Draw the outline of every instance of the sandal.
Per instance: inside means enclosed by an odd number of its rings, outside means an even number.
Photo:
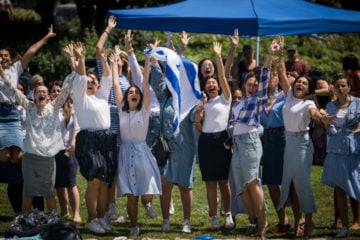
[[[314,223],[312,222],[305,224],[304,237],[304,239],[308,239],[310,237],[312,230],[313,232],[314,227]]]
[[[265,235],[270,228],[270,226],[268,222],[267,222],[264,224],[266,225],[261,228],[259,225],[256,229],[251,236],[256,237],[260,237]]]
[[[291,227],[291,225],[289,224],[284,224],[286,225],[281,224],[277,224],[272,230],[273,233],[283,233],[288,231]]]
[[[250,223],[248,227],[245,232],[245,235],[249,235],[248,236],[254,233],[255,230],[257,226],[255,225],[257,224]]]
[[[305,223],[304,221],[300,221],[297,227],[293,227],[291,230],[291,232],[295,234],[295,236],[299,236],[303,234],[305,229]]]

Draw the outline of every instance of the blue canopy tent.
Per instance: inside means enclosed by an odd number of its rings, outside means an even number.
[[[232,34],[235,28],[239,28],[239,34],[243,36],[263,36],[292,35],[320,33],[360,32],[360,12],[327,7],[302,0],[190,0],[186,0],[182,2],[165,6],[139,9],[115,10],[109,10],[108,15],[115,15],[117,19],[117,28],[125,29],[148,30],[156,30],[178,32],[184,30],[188,32],[201,33]]]

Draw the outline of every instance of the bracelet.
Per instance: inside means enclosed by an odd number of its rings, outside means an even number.
[[[127,50],[128,53],[131,52],[135,51],[133,50],[135,49],[131,48]]]
[[[110,33],[108,31],[104,30],[104,34],[105,33],[109,35]]]

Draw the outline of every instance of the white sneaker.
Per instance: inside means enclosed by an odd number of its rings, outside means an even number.
[[[151,218],[155,218],[156,217],[156,213],[154,208],[151,202],[148,202],[148,203],[144,205],[144,208],[147,216]]]
[[[171,199],[169,211],[169,214],[172,215],[173,215],[175,211],[172,197]]]
[[[338,238],[343,238],[347,237],[351,235],[350,231],[348,227],[342,227],[335,237]]]
[[[225,227],[226,229],[230,229],[234,228],[234,224],[231,212],[227,212],[227,214],[226,212],[224,217],[225,221]]]
[[[183,223],[182,232],[185,233],[191,233],[191,225],[189,220],[187,219],[185,219]]]
[[[113,229],[110,223],[104,218],[99,218],[98,221],[103,229],[107,232],[112,232]]]
[[[106,232],[105,230],[100,224],[97,218],[93,219],[92,221],[88,222],[85,224],[85,228],[86,228],[92,232],[94,233],[103,234]]]
[[[110,219],[112,220],[116,220],[118,217],[117,212],[117,208],[115,203],[110,203],[109,205],[109,209],[107,213]]]
[[[169,219],[164,219],[162,225],[161,230],[164,232],[170,232],[170,223]]]
[[[219,230],[221,226],[220,225],[218,217],[216,215],[212,217],[211,222],[211,229],[214,230]]]
[[[134,226],[136,227],[131,227],[130,232],[130,236],[138,236],[140,234],[140,230],[138,226]]]

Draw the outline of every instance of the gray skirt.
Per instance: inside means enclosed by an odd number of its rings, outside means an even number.
[[[55,176],[56,168],[55,161],[55,157],[45,157],[27,153],[25,153],[22,159],[22,168],[24,184],[24,196],[54,196]]]

